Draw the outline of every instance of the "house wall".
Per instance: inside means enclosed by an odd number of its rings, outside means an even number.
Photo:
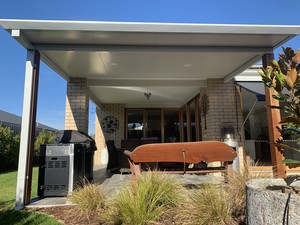
[[[124,105],[122,104],[101,104],[99,108],[98,106],[96,110],[95,127],[95,139],[97,146],[98,151],[95,152],[94,160],[95,164],[95,165],[99,165],[104,164],[105,159],[103,158],[107,157],[106,153],[103,151],[107,151],[105,141],[108,140],[114,140],[115,142],[115,146],[118,148],[122,147],[121,146],[121,140],[124,139]],[[119,123],[119,127],[118,128],[115,132],[111,133],[105,133],[101,126],[101,121],[107,116],[113,116],[118,119]]]
[[[235,129],[234,130],[235,139],[239,144],[238,152],[239,160],[239,168],[242,169],[244,164],[244,159],[245,155],[244,148],[244,134],[241,128],[243,121],[243,117],[241,103],[241,99],[236,87],[232,80],[224,84],[223,79],[208,79],[207,82],[207,88],[200,88],[200,100],[203,94],[207,94],[209,102],[209,109],[206,118],[207,125],[207,129],[204,129],[204,117],[201,118],[202,136],[202,140],[205,141],[213,140],[222,141],[222,128],[227,128],[231,127]]]
[[[238,150],[239,162],[239,168],[242,169],[244,164],[244,159],[245,155],[244,148],[244,135],[242,130],[240,129],[243,122],[243,118],[240,95],[234,83],[230,82],[224,83],[222,79],[211,79],[207,81],[207,87],[200,90],[200,98],[205,92],[208,96],[209,102],[209,109],[207,115],[207,129],[202,129],[202,137],[204,141],[215,140],[222,140],[222,128],[226,127],[230,127],[234,128],[235,139],[239,144]],[[103,163],[103,157],[108,157],[103,152],[107,151],[105,143],[106,140],[114,140],[117,148],[121,147],[121,141],[124,137],[124,104],[101,104],[99,108],[96,110],[95,133],[95,138],[97,145],[98,151],[95,152],[95,157],[94,159],[95,165]],[[119,129],[112,133],[108,133],[104,132],[101,126],[101,121],[107,116],[115,116],[119,121]],[[202,128],[204,128],[204,119],[202,116],[201,123]]]
[[[103,104],[96,110],[95,133],[95,139],[97,146],[97,150],[94,156],[94,165],[101,165],[101,155],[103,158],[107,158],[107,153],[103,154],[106,149],[105,140],[114,140],[116,147],[120,147],[121,143],[121,139],[123,139],[124,135],[124,105],[120,104]],[[88,121],[89,99],[88,92],[87,79],[79,78],[73,78],[68,82],[67,87],[66,107],[65,118],[65,130],[77,130],[82,131],[88,134]],[[103,132],[101,126],[101,121],[107,116],[112,116],[116,117],[119,121],[119,127],[117,131],[112,133],[107,133]]]

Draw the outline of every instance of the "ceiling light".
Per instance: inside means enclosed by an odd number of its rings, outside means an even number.
[[[150,100],[151,93],[149,91],[148,89],[148,91],[144,93],[144,97],[145,96],[147,100]]]
[[[183,65],[185,66],[183,67],[191,67],[193,65],[188,63]]]

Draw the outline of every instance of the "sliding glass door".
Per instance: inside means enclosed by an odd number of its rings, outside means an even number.
[[[199,105],[199,96],[197,96],[186,104],[180,109],[126,109],[126,114],[125,116],[127,125],[125,129],[125,137],[128,139],[141,139],[156,140],[159,142],[174,142],[201,141],[201,130],[200,123],[201,121]]]

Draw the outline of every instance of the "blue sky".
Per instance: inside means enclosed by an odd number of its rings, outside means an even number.
[[[283,1],[275,0],[216,0],[212,1],[190,0],[107,0],[71,0],[1,0],[0,15],[0,19],[34,19],[57,20],[77,20],[110,21],[149,22],[200,23],[233,24],[266,24],[289,25],[300,25],[299,12],[300,4],[300,0],[287,0]],[[23,91],[26,51],[23,47],[18,44],[6,31],[0,28],[0,109],[19,115],[22,113]],[[66,82],[52,70],[42,63],[40,73],[40,81],[38,103],[37,121],[59,129],[64,129],[65,94],[66,92]],[[300,38],[296,37],[284,46],[292,46],[296,51],[300,46]],[[90,133],[93,133],[95,109],[93,105],[90,114],[91,118],[90,125]],[[275,50],[275,55],[279,52]]]

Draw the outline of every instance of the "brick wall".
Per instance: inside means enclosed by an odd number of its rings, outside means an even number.
[[[202,134],[203,141],[214,140],[220,141],[222,137],[221,129],[225,127],[234,127],[235,138],[239,143],[238,155],[239,155],[240,168],[243,168],[244,158],[245,155],[243,143],[244,143],[244,135],[240,128],[243,122],[243,117],[241,105],[241,100],[238,92],[233,82],[229,82],[225,83],[220,79],[208,79],[207,82],[207,88],[201,88],[200,93],[200,100],[203,94],[207,94],[209,101],[209,109],[206,118],[207,125],[207,129],[204,129],[204,117],[201,118]]]
[[[95,140],[97,144],[98,151],[95,154],[94,160],[97,166],[97,162],[101,163],[101,156],[103,152],[100,151],[105,151],[106,144],[105,143],[106,140],[114,140],[115,142],[115,146],[118,148],[122,147],[121,146],[121,140],[124,139],[124,105],[122,104],[101,104],[99,109],[98,106],[96,110],[95,127]],[[101,121],[107,116],[113,116],[117,118],[119,122],[119,129],[112,133],[104,133],[101,127]]]
[[[66,105],[65,118],[65,129],[68,130],[79,130],[88,133],[88,120],[89,100],[88,93],[87,80],[83,78],[73,78],[68,82],[67,87]]]

